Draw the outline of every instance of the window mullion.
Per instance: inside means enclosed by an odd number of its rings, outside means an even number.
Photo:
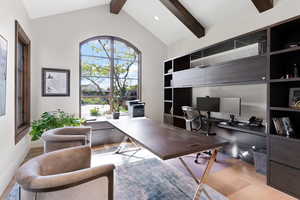
[[[111,92],[110,90],[111,95],[110,108],[112,112],[113,110],[112,111],[113,105],[112,106],[113,101],[114,87],[114,72],[115,74],[114,67],[114,59],[115,55],[114,44],[114,40],[112,36],[111,39],[111,47],[110,45],[111,51],[111,55],[110,59],[111,67],[110,65],[111,69],[110,68],[111,74],[110,72],[111,76],[111,82],[110,80],[111,86]]]

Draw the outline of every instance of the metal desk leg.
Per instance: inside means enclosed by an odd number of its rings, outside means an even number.
[[[194,199],[195,200],[200,200],[201,193],[204,192],[204,193],[208,198],[209,200],[213,200],[212,199],[209,195],[207,191],[206,191],[204,187],[204,183],[207,179],[211,170],[213,165],[215,162],[217,156],[218,150],[216,149],[212,151],[212,155],[208,163],[204,173],[201,178],[200,183],[195,194]]]
[[[196,176],[192,171],[181,157],[179,157],[179,159],[195,181],[198,185],[197,190],[194,196],[194,199],[192,200],[200,200],[200,197],[202,192],[207,196],[209,200],[213,200],[210,196],[206,190],[204,186],[204,182],[205,182],[211,170],[213,165],[215,162],[217,156],[218,150],[216,149],[215,148],[212,152],[212,154],[209,160],[203,175],[202,176],[200,180],[198,180]]]
[[[136,151],[136,152],[142,149],[130,138],[126,136],[125,136],[118,148],[115,152],[117,154],[122,154],[124,153]],[[131,149],[126,150],[125,146],[125,142],[128,140],[130,140],[132,144],[133,143],[136,147],[137,148]]]

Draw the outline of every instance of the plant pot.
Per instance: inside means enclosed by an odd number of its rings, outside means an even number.
[[[113,119],[119,119],[120,115],[120,112],[113,112]]]

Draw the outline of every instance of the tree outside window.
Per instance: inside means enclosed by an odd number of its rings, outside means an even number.
[[[121,39],[113,37],[98,37],[82,43],[80,48],[81,68],[81,116],[85,118],[92,118],[103,115],[107,113],[111,113],[115,104],[117,103],[121,113],[126,113],[128,109],[126,103],[129,100],[135,100],[139,98],[140,82],[139,78],[140,68],[140,52],[131,44]]]

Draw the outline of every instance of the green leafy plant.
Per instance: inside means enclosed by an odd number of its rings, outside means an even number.
[[[95,108],[90,109],[90,112],[91,116],[97,116],[101,115],[100,111],[98,107],[93,107]]]
[[[31,140],[34,141],[38,140],[41,137],[44,132],[52,129],[59,128],[67,126],[79,126],[86,121],[82,120],[84,119],[77,118],[72,115],[60,110],[58,110],[54,112],[45,112],[41,115],[41,119],[33,121],[32,124],[32,129],[30,133],[28,134],[31,136]]]

